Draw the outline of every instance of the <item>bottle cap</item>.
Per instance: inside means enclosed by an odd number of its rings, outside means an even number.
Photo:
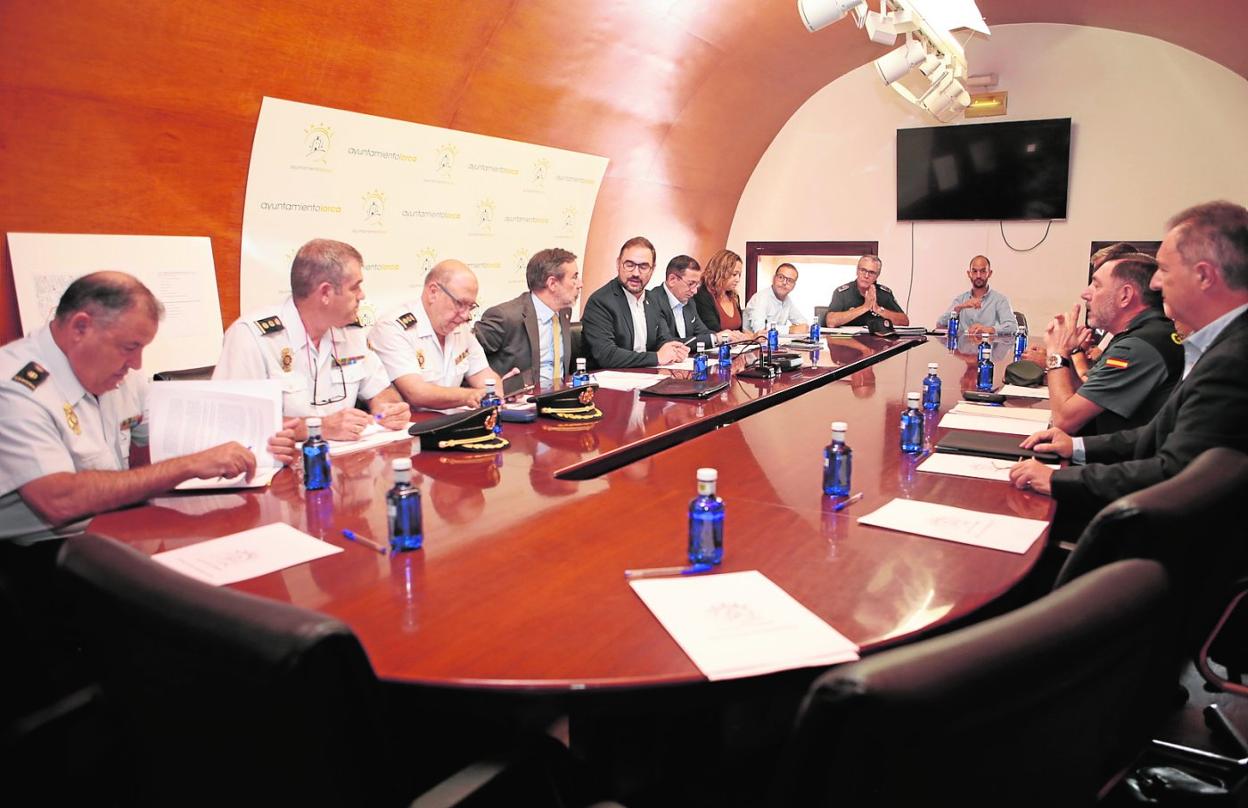
[[[308,417],[305,422],[307,427],[311,428],[314,427],[319,428],[322,424],[321,418],[317,417]]]
[[[582,357],[578,357],[576,362],[578,369],[584,369],[586,365],[586,358]]]
[[[928,370],[931,372],[936,372],[939,367],[938,363],[934,362],[928,363]]]
[[[487,389],[493,389],[495,386],[495,380],[489,378],[486,382]]]
[[[405,458],[397,458],[392,461],[392,470],[397,472],[402,471],[410,471],[412,467],[411,457]]]
[[[696,473],[698,482],[713,482],[717,481],[718,473],[716,468],[699,468]]]
[[[842,432],[842,433],[847,431],[847,422],[841,421],[832,422],[831,427],[832,431],[837,432]]]
[[[696,345],[696,353],[700,353],[704,352],[705,348],[705,344],[702,342],[697,342]]]
[[[907,399],[909,403],[913,404],[917,403],[920,399],[920,394],[917,392],[907,392]]]

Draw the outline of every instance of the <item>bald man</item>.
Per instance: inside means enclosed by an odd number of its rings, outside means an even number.
[[[380,357],[390,378],[401,395],[411,406],[438,409],[466,406],[479,407],[488,380],[499,381],[499,376],[490,368],[483,349],[468,325],[477,307],[478,281],[470,268],[459,260],[449,259],[436,264],[426,276],[420,298],[403,304],[380,317],[368,336],[369,345]]]

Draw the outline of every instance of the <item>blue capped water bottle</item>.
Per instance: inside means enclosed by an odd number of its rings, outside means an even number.
[[[773,352],[777,351],[779,346],[779,338],[778,331],[774,323],[767,323],[767,338],[769,350]]]
[[[718,354],[718,364],[722,367],[726,367],[730,366],[732,362],[731,353],[731,347],[728,341],[724,341],[719,345]]]
[[[1027,347],[1027,329],[1025,325],[1019,325],[1015,338],[1014,361],[1020,361]]]
[[[328,488],[331,482],[331,468],[328,445],[322,436],[321,418],[311,417],[306,419],[308,438],[303,444],[302,450],[305,489],[310,491]]]
[[[923,381],[923,410],[938,410],[940,406],[942,383],[938,375],[938,363],[928,363],[928,374]]]
[[[501,407],[502,402],[496,391],[496,382],[492,379],[486,380],[486,392],[480,402],[480,407]],[[494,434],[500,435],[502,431],[502,418],[495,418],[495,424],[493,428]]]
[[[586,368],[586,359],[583,357],[578,357],[576,361],[576,369],[572,377],[572,386],[577,387],[586,385],[590,383],[590,376]]]
[[[721,564],[723,554],[724,522],[725,511],[723,501],[716,494],[717,470],[713,468],[698,468],[697,473],[698,494],[689,505],[689,534],[688,557],[691,564]]]
[[[705,344],[700,342],[696,344],[696,352],[693,358],[693,379],[696,381],[707,381],[707,376],[708,360],[705,351]]]
[[[989,337],[985,335],[979,348],[979,355],[976,382],[976,389],[985,392],[990,392],[993,386],[994,366],[991,356],[991,346],[989,342]]]
[[[951,311],[948,319],[947,332],[947,344],[950,349],[956,349],[958,341],[959,318],[956,311]]]
[[[810,325],[809,340],[812,342],[818,342],[821,338],[821,330],[820,323],[816,320]]]
[[[980,362],[991,358],[992,349],[990,336],[984,333],[981,337],[981,341],[977,348],[978,359]]]
[[[902,413],[900,421],[900,451],[910,454],[915,454],[923,451],[923,416],[920,410],[920,396],[918,392],[909,392],[907,396],[907,407]]]
[[[393,550],[400,552],[419,549],[423,543],[421,492],[411,484],[411,457],[392,460],[394,484],[386,496],[390,544]]]
[[[824,450],[823,489],[825,495],[838,496],[848,496],[850,492],[852,471],[852,450],[846,443],[847,422],[838,421],[831,424],[832,434],[832,441]]]

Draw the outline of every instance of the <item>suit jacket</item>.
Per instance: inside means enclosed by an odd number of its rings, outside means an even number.
[[[663,319],[673,339],[680,340],[692,348],[698,342],[703,342],[708,349],[713,345],[713,334],[699,316],[696,305],[692,299],[684,306],[682,312],[686,337],[682,340],[664,286],[660,285],[648,291],[647,296],[656,307],[659,314]]]
[[[537,365],[541,355],[540,344],[540,325],[530,291],[526,291],[515,298],[486,309],[474,328],[475,335],[484,350],[491,369],[501,376],[514,367],[523,372],[533,369],[535,382],[538,376]],[[557,312],[561,333],[561,368],[554,369],[556,378],[567,376],[570,368],[571,342],[571,308],[566,308]]]
[[[1248,428],[1243,421],[1248,410],[1248,311],[1226,326],[1151,420],[1141,427],[1086,438],[1084,443],[1088,464],[1056,470],[1052,478],[1053,496],[1064,506],[1099,508],[1119,497],[1173,477],[1205,449],[1223,445],[1248,453]]]
[[[654,366],[658,364],[656,350],[663,344],[675,338],[659,312],[659,308],[648,295],[643,295],[647,332],[644,352],[633,351],[633,322],[630,307],[624,296],[628,294],[617,279],[612,279],[590,296],[582,313],[582,334],[595,367],[609,368]]]

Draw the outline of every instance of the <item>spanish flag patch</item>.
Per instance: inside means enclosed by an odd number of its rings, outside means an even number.
[[[1107,358],[1105,362],[1105,366],[1121,369],[1125,369],[1129,367],[1129,362],[1125,360],[1116,358]]]

